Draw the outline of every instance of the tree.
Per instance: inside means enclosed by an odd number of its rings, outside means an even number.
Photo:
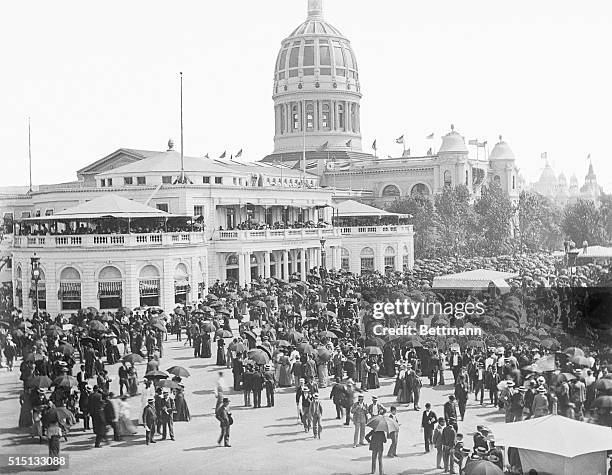
[[[535,252],[543,250],[549,250],[560,249],[562,242],[561,224],[562,216],[562,209],[549,199],[540,194],[526,191],[522,191],[519,198],[518,211],[518,246],[521,251],[525,250]]]
[[[472,249],[474,216],[471,201],[471,196],[468,188],[463,185],[459,185],[453,188],[448,186],[444,187],[441,194],[436,195],[435,199],[436,221],[438,232],[438,246],[439,254],[444,255],[452,255],[456,253],[461,255],[470,254]]]
[[[387,206],[387,210],[391,212],[411,215],[410,222],[414,226],[415,238],[415,255],[419,257],[431,257],[435,251],[436,236],[435,223],[435,211],[432,199],[428,196],[418,194],[404,198],[395,200]]]
[[[601,211],[592,200],[578,200],[576,203],[568,204],[564,211],[562,226],[563,231],[580,247],[585,240],[590,245],[600,245],[605,244],[607,240],[606,231],[604,227],[605,221]]]
[[[493,255],[507,253],[510,249],[510,241],[511,221],[515,215],[515,207],[510,200],[499,184],[493,182],[490,186],[483,188],[481,198],[475,203],[474,210],[477,216],[477,232],[480,238],[480,248],[484,254]]]

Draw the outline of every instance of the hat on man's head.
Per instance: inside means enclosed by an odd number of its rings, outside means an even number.
[[[454,400],[455,398],[454,394],[449,394],[448,396],[449,400]]]
[[[518,387],[518,390],[521,392],[525,392],[528,390],[523,386],[522,385]]]
[[[481,456],[486,455],[487,451],[488,453],[487,449],[481,446],[480,446],[475,449],[475,451],[476,453]]]
[[[545,393],[546,391],[546,390],[543,386],[539,386],[537,390],[538,393]]]
[[[224,403],[228,403],[230,402],[229,398],[223,398],[222,402]]]
[[[154,397],[148,397],[147,401],[150,403],[150,402],[154,402],[155,401]]]
[[[375,401],[379,398],[376,396],[372,396],[372,400]]]
[[[358,394],[358,399],[364,399],[364,396],[360,394],[359,396]]]
[[[506,387],[514,387],[515,385],[514,381],[510,380],[511,381],[508,381],[506,385],[508,386]]]

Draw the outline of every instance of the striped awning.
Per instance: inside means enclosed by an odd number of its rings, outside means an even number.
[[[58,293],[58,300],[77,301],[81,300],[81,282],[60,282]]]
[[[141,297],[152,297],[160,295],[160,279],[147,279],[145,280],[139,280],[139,292]]]
[[[175,294],[177,294],[188,293],[190,290],[190,286],[188,281],[182,280],[180,281],[175,281],[175,286],[174,284],[175,290]]]
[[[98,298],[111,297],[122,297],[122,281],[109,281],[107,282],[98,282]]]

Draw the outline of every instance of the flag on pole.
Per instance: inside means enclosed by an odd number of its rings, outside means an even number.
[[[434,138],[434,133],[429,134],[426,138],[426,139],[430,140]]]
[[[236,153],[235,158],[240,158],[242,155],[243,150],[241,149]]]
[[[347,147],[351,148],[352,144],[352,139],[351,139],[347,141],[346,144]]]
[[[591,156],[590,152],[587,157],[587,161],[588,159],[590,162]]]
[[[478,139],[470,139],[468,143],[469,145],[478,146],[479,146],[479,142]]]
[[[317,169],[318,165],[316,161],[314,161],[306,165],[306,170],[312,170]]]
[[[403,135],[399,137],[395,140],[397,144],[404,144],[404,135]]]
[[[542,152],[541,155],[541,159],[547,159],[547,152]]]
[[[327,141],[319,147],[317,151],[323,151],[327,149],[328,147],[328,141]]]
[[[336,164],[333,166],[337,169],[341,170],[345,170],[351,167],[349,162],[345,162],[345,163]]]
[[[430,147],[427,152],[428,157],[429,156],[432,155],[432,148]]]
[[[377,140],[375,139],[372,144],[372,148],[375,152],[377,149]]]
[[[486,147],[487,143],[487,141],[483,141],[485,142],[479,142],[477,143],[477,147],[484,148]]]
[[[204,158],[209,159],[210,159],[209,154],[208,152],[204,157]]]
[[[226,151],[224,151],[220,156],[219,158],[223,159],[226,158]]]

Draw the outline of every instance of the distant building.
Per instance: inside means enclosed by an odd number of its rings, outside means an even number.
[[[578,180],[575,174],[572,174],[568,185],[567,179],[564,173],[557,175],[550,164],[547,160],[540,176],[528,189],[544,196],[563,206],[568,203],[574,202],[579,199],[588,200],[598,202],[603,192],[602,187],[598,184],[592,161],[589,165],[584,184],[580,188]]]

